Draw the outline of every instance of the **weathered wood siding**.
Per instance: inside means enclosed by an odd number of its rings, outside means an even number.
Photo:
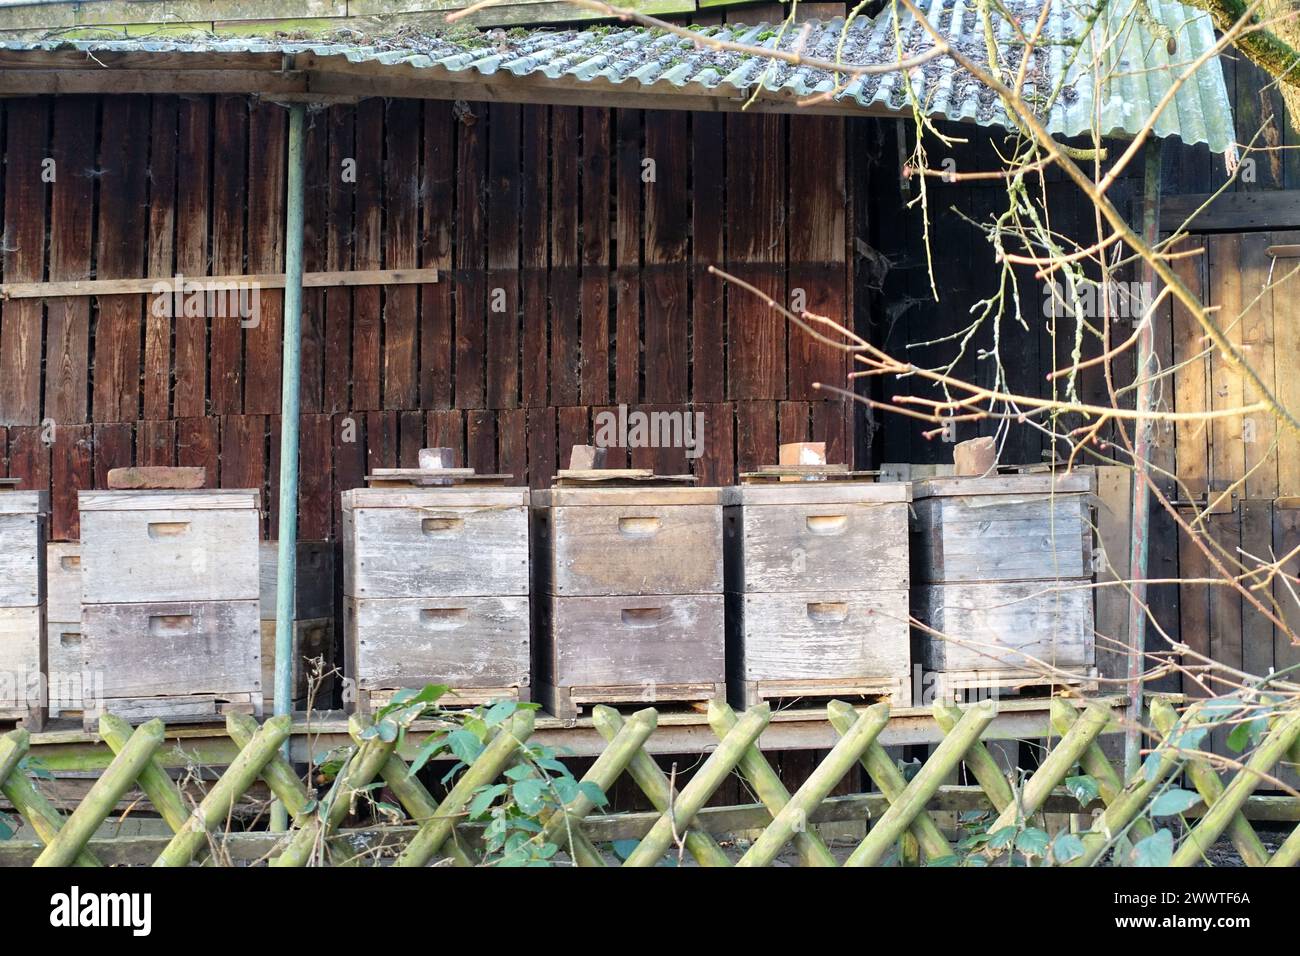
[[[511,473],[517,483],[545,487],[573,444],[591,442],[594,415],[624,402],[633,409],[704,413],[698,458],[679,447],[616,450],[615,462],[697,474],[705,484],[731,483],[738,469],[775,461],[778,441],[825,440],[832,460],[851,460],[851,408],[811,388],[814,381],[844,382],[844,355],[808,344],[778,317],[705,272],[709,264],[730,267],[784,300],[801,289],[810,310],[852,317],[847,123],[839,118],[714,115],[373,99],[308,113],[305,258],[308,271],[411,267],[438,268],[443,280],[422,286],[309,289],[305,292],[301,439],[300,536],[311,541],[338,538],[340,492],[358,487],[369,468],[414,464],[421,446],[451,446],[460,465]],[[237,316],[159,317],[146,294],[0,302],[0,474],[52,493],[52,539],[78,540],[77,490],[103,486],[108,469],[131,464],[205,466],[212,486],[263,490],[263,538],[277,521],[282,292],[256,294],[258,324],[244,328]],[[283,108],[238,97],[17,98],[0,104],[4,151],[4,281],[237,274],[282,270],[287,114]],[[40,178],[46,158],[55,159],[53,182]]]

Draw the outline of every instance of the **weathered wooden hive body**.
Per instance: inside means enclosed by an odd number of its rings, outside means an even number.
[[[233,709],[261,714],[262,680],[259,622],[259,581],[260,493],[255,490],[86,491],[79,493],[81,534],[82,644],[85,669],[98,681],[104,709],[133,721],[162,716],[169,720],[202,720]],[[98,709],[89,689],[84,714],[88,725],[97,718]]]
[[[653,702],[706,700],[725,696],[725,642],[722,539],[722,490],[646,483],[633,487],[559,487],[534,493],[533,532],[535,545],[536,673],[539,697],[555,716],[574,717],[581,706],[605,702]]]
[[[728,628],[728,672],[734,704],[744,707],[774,698],[887,695],[896,706],[910,703],[910,643],[908,617],[908,484],[855,481],[799,481],[743,485],[729,489],[726,517]]]
[[[442,487],[390,487],[357,489],[343,493],[345,636],[345,674],[352,683],[352,703],[363,711],[397,691],[431,683],[449,685],[454,691],[443,702],[471,704],[502,698],[529,699],[530,673],[528,489],[466,484]]]
[[[45,607],[45,537],[48,512],[48,497],[45,492],[0,490],[0,721],[21,721],[30,728],[39,729],[43,722],[43,676],[48,672],[44,645]]]
[[[329,709],[335,688],[336,659],[334,637],[334,553],[330,542],[298,541],[297,548],[294,609],[292,615],[293,650],[291,679],[293,710],[303,709],[310,699],[316,709]],[[273,708],[278,556],[278,541],[262,541],[259,546],[260,599],[259,603],[264,707]]]
[[[1087,586],[1092,574],[1091,472],[1079,471],[1065,475],[1031,474],[926,479],[913,484],[912,569],[912,610],[916,618],[949,638],[943,639],[918,628],[914,635],[918,661],[927,671],[938,672],[945,687],[954,691],[967,687],[1070,683],[1069,675],[1086,679],[1094,662],[1093,596]],[[1067,672],[1053,679],[1043,665]]]
[[[46,553],[47,609],[46,648],[50,690],[49,710],[51,717],[81,709],[80,681],[84,663],[81,626],[81,547],[79,542],[49,542]]]

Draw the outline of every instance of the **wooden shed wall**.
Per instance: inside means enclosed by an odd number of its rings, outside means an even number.
[[[825,439],[839,461],[851,454],[851,408],[812,389],[814,381],[844,382],[844,355],[812,343],[751,297],[724,288],[705,268],[718,262],[782,300],[801,288],[812,311],[853,315],[848,256],[851,200],[845,121],[836,118],[697,114],[371,99],[309,113],[305,259],[308,271],[424,267],[443,271],[436,285],[306,290],[303,346],[300,535],[327,538],[337,530],[338,496],[376,466],[413,465],[420,446],[451,445],[464,463],[545,486],[570,445],[589,441],[592,413],[609,406],[704,412],[704,456],[688,461],[683,449],[634,449],[630,462],[728,484],[739,470],[775,460],[778,441]],[[241,97],[22,98],[3,103],[4,281],[220,275],[283,271],[287,111]],[[219,486],[263,488],[268,528],[274,528],[278,470],[282,292],[262,291],[258,327],[242,329],[237,318],[159,319],[141,294],[0,303],[0,472],[52,491],[54,539],[76,539],[75,490],[103,484],[108,468],[131,463],[204,465]],[[54,159],[54,182],[41,178],[47,158]],[[355,183],[343,176],[345,160],[355,160]]]

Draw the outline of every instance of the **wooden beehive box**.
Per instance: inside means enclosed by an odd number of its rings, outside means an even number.
[[[350,685],[349,702],[364,712],[400,690],[433,683],[450,685],[454,692],[444,701],[469,704],[504,698],[528,700],[530,637],[529,602],[528,489],[467,484],[441,487],[387,487],[349,490],[343,494],[345,673]]]
[[[291,677],[293,709],[306,707],[309,697],[317,709],[327,709],[335,690],[337,664],[334,637],[334,550],[330,542],[298,541],[297,552],[294,608],[292,618],[294,664]],[[264,541],[259,544],[260,588],[259,605],[264,705],[268,710],[274,707],[274,680],[278,555],[278,541]]]
[[[725,646],[722,541],[722,489],[646,484],[635,487],[560,487],[534,493],[533,526],[535,553],[535,674],[539,698],[557,717],[574,718],[581,706],[604,702],[653,702],[703,700],[725,696]]]
[[[21,722],[30,729],[41,729],[44,719],[44,676],[48,671],[44,648],[45,604],[45,544],[48,498],[44,492],[0,489],[0,721]]]
[[[261,655],[259,625],[259,491],[226,489],[186,491],[92,491],[79,493],[82,546],[82,642],[85,670],[99,682],[97,700],[87,700],[84,713],[87,725],[93,724],[101,707],[133,721],[160,715],[171,721],[212,718],[231,709],[262,713]]]
[[[855,481],[803,481],[790,483],[746,484],[728,490],[726,513],[727,662],[732,703],[746,708],[764,699],[885,695],[898,707],[910,703],[910,631],[908,621],[908,484]]]
[[[1067,474],[1050,473],[925,479],[913,483],[912,564],[912,607],[915,618],[947,636],[947,640],[918,628],[914,633],[915,652],[922,667],[936,675],[935,683],[945,695],[968,688],[1087,683],[1094,663],[1093,603],[1087,586],[1092,574],[1091,471],[1080,470]]]
[[[81,678],[83,667],[83,653],[81,635],[81,554],[79,542],[49,542],[46,551],[47,608],[46,647],[49,681],[49,712],[52,717],[81,708]]]

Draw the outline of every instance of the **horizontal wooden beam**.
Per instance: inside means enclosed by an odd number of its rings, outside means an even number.
[[[192,291],[200,293],[208,289],[282,289],[286,283],[284,274],[268,274],[193,276],[153,278],[8,283],[0,284],[0,300],[101,295],[135,294],[162,295],[188,294]],[[306,273],[303,278],[304,287],[310,288],[425,284],[438,282],[438,269],[431,268],[343,271]]]
[[[1211,194],[1194,194],[1169,196],[1162,199],[1160,213],[1161,230],[1169,232],[1182,228],[1195,232],[1212,232],[1300,228],[1300,190],[1257,190],[1244,192],[1226,192],[1215,196]]]

